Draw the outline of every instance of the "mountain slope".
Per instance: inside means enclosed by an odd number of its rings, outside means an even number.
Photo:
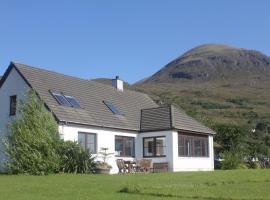
[[[263,54],[257,51],[231,47],[224,45],[203,45],[192,49],[169,63],[156,73],[150,77],[143,80],[134,85],[136,89],[147,93],[160,103],[173,103],[178,105],[188,112],[192,116],[205,123],[226,123],[240,125],[253,124],[259,121],[266,121],[270,122],[270,58]]]
[[[143,83],[165,83],[178,81],[185,80],[209,81],[210,80],[229,80],[242,78],[257,79],[267,79],[270,74],[270,58],[263,54],[257,51],[237,48],[232,47],[224,45],[202,45],[191,50],[174,60],[168,64],[163,68],[152,76],[143,81]]]

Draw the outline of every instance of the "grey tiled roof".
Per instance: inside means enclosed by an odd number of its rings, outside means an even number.
[[[63,122],[111,128],[131,130],[144,132],[148,131],[165,130],[174,129],[201,133],[214,134],[215,132],[190,117],[183,111],[173,106],[165,107],[158,107],[149,96],[145,94],[125,89],[123,92],[117,90],[111,86],[102,84],[94,81],[82,79],[38,68],[32,67],[27,65],[15,63],[11,63],[8,69],[0,81],[0,89],[12,68],[15,68],[30,86],[35,90],[46,105],[54,114],[56,118],[59,122]],[[50,90],[62,92],[65,95],[72,96],[76,98],[81,105],[80,109],[69,107],[59,105],[55,98],[51,95]],[[114,115],[111,111],[102,101],[110,101],[116,106],[123,115]]]
[[[121,92],[110,86],[95,82],[96,81],[86,80],[61,74],[54,72],[41,69],[22,64],[12,63],[12,64],[33,88],[54,114],[59,121],[105,127],[109,127],[123,129],[140,131],[140,120],[141,110],[147,108],[158,107],[146,94],[128,90]],[[82,108],[83,109],[78,109],[59,105],[49,91],[50,90],[54,90],[59,91],[66,95],[74,96],[79,102]],[[110,101],[119,109],[123,116],[113,114],[103,102],[104,101]]]
[[[189,116],[183,111],[178,108],[174,106],[169,106],[167,107],[162,107],[147,109],[142,110],[141,121],[141,131],[145,132],[148,131],[164,130],[173,129],[202,133],[215,134],[215,132]]]

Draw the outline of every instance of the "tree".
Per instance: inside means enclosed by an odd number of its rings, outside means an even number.
[[[59,156],[57,153],[57,144],[59,140],[58,135],[58,126],[51,112],[46,109],[44,105],[44,102],[39,99],[33,90],[30,90],[27,95],[26,101],[20,102],[19,107],[18,114],[15,119],[11,123],[11,131],[5,143],[6,145],[8,158],[7,163],[7,167],[10,173],[16,174],[21,173],[37,175],[47,174],[58,171],[59,167]]]

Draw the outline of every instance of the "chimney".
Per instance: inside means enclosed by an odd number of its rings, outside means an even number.
[[[123,86],[123,82],[120,78],[119,80],[119,76],[115,76],[117,77],[114,79],[112,79],[112,86],[117,89],[117,90],[122,92],[124,88]]]

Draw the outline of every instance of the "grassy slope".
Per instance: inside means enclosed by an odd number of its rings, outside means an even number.
[[[203,45],[192,49],[168,64],[152,76],[134,85],[139,89],[164,102],[177,104],[194,117],[203,122],[211,120],[218,123],[225,123],[246,124],[250,121],[261,119],[270,121],[270,58],[263,54],[257,51],[236,48],[223,45],[215,45]],[[192,76],[191,80],[184,78],[174,78],[170,75],[180,73],[180,72]]]
[[[149,84],[137,85],[137,88],[142,91],[149,94],[158,101],[162,100],[164,102],[177,104],[185,110],[189,114],[201,121],[207,124],[210,120],[215,123],[229,123],[241,125],[246,124],[250,121],[255,122],[252,120],[262,119],[270,122],[270,81],[262,81],[258,84],[254,86],[248,86],[244,84],[235,85],[235,82],[230,83],[221,81],[201,82],[184,81],[180,84]]]
[[[270,195],[269,191],[270,185],[270,170],[237,170],[233,171],[198,172],[178,173],[145,174],[123,176],[115,175],[110,176],[102,175],[56,175],[37,177],[39,176],[0,176],[0,199],[19,200],[56,199],[60,200],[93,199],[97,200],[114,199],[196,199],[207,199],[218,200],[233,199],[237,200],[244,199],[270,199]],[[132,193],[120,193],[119,190],[127,186]]]

